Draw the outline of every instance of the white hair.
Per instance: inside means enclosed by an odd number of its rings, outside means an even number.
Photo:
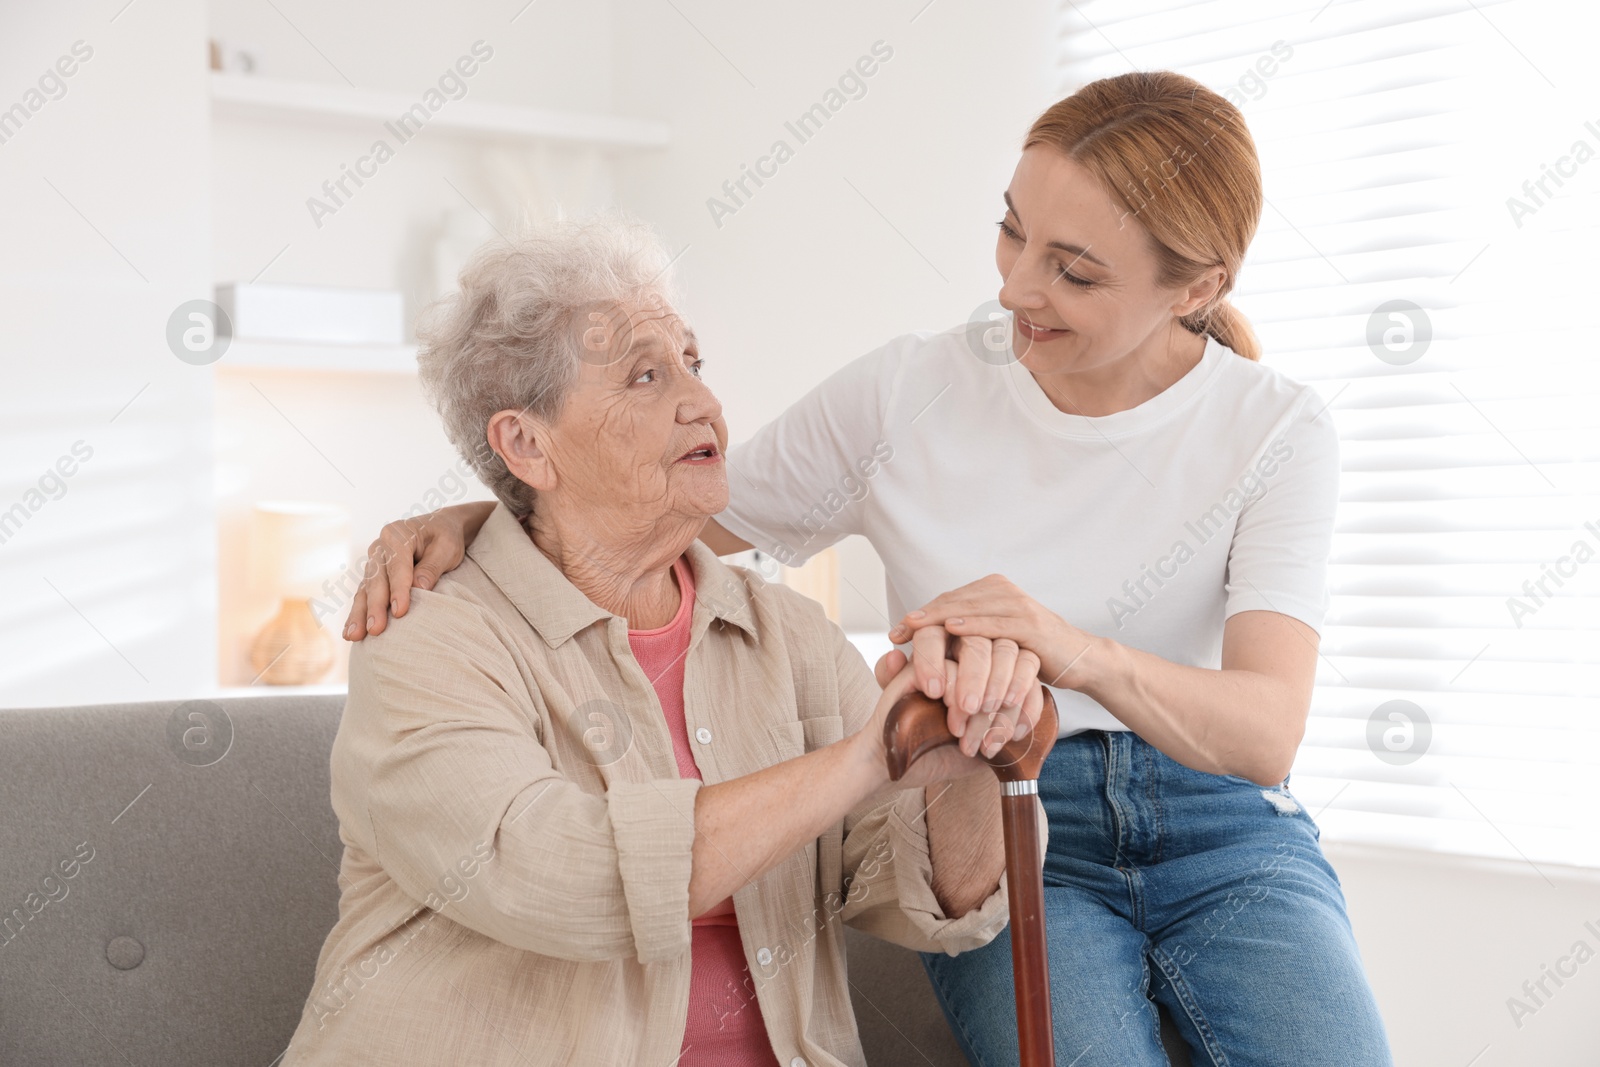
[[[486,432],[491,415],[506,409],[524,409],[538,418],[554,421],[579,373],[581,317],[586,310],[657,300],[675,304],[668,253],[650,227],[619,212],[608,213],[544,223],[506,239],[497,237],[476,251],[458,277],[458,291],[429,306],[418,325],[420,384],[439,412],[447,436],[484,484],[520,518],[533,510],[535,491],[509,471],[504,461],[488,446]]]

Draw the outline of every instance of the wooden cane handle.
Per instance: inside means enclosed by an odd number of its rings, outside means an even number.
[[[913,763],[928,751],[958,741],[947,726],[947,707],[943,702],[929,698],[917,690],[912,690],[898,700],[887,714],[884,726],[884,738],[889,773],[892,780],[899,781]],[[1037,779],[1044,760],[1056,740],[1058,718],[1054,700],[1049,688],[1043,688],[1044,701],[1039,723],[1022,738],[1010,740],[991,757],[978,756],[990,765],[1001,782]]]

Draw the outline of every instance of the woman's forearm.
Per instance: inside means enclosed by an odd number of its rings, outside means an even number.
[[[1005,864],[1004,842],[999,785],[993,773],[987,767],[973,774],[925,787],[926,819],[934,894],[947,918],[958,918],[982,904],[998,887]]]
[[[1270,787],[1285,779],[1304,730],[1305,714],[1294,710],[1301,696],[1285,682],[1257,671],[1202,668],[1178,664],[1103,636],[1096,638],[1072,669],[1083,680],[1072,687],[1093,698],[1142,739],[1186,766],[1211,773],[1239,775]]]
[[[1079,628],[1050,611],[1002,575],[991,575],[940,595],[924,607],[907,612],[889,633],[891,640],[917,639],[942,627],[950,636],[1009,640],[1038,656],[1040,681],[1089,695],[1142,739],[1186,766],[1213,773],[1238,775],[1271,786],[1286,778],[1305,728],[1315,676],[1318,632],[1301,619],[1261,608],[1237,612],[1224,622],[1221,670],[1182,665]]]
[[[888,776],[864,760],[859,746],[846,741],[832,744],[741,777],[700,788],[696,796],[694,815],[696,828],[689,893],[690,917],[698,917],[748,882],[761,876],[809,841],[813,841],[873,793]]]

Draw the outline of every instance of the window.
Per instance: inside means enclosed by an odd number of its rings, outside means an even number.
[[[1320,389],[1340,428],[1344,466],[1316,697],[1291,786],[1322,825],[1324,841],[1358,841],[1549,863],[1600,866],[1600,348],[1597,344],[1595,241],[1600,235],[1600,108],[1581,43],[1594,41],[1596,14],[1582,4],[1347,0],[1290,12],[1264,0],[1066,0],[1061,7],[1061,91],[1132,69],[1173,69],[1198,79],[1240,106],[1262,156],[1267,206],[1234,298],[1261,336],[1266,363]]]

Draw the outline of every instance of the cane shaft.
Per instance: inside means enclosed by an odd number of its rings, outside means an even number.
[[[1036,791],[1001,796],[1019,1046],[1021,1067],[1054,1067],[1054,1059],[1049,970],[1044,911]]]
[[[1055,741],[1058,720],[1055,704],[1049,690],[1044,688],[1041,714],[1036,727],[1023,738],[1011,740],[992,756],[985,758],[1001,784],[1002,815],[1021,1067],[1054,1067],[1053,1034],[1039,839],[1038,779],[1044,760]],[[895,703],[885,719],[883,736],[890,779],[899,781],[919,756],[957,740],[947,729],[945,706],[913,690]]]

